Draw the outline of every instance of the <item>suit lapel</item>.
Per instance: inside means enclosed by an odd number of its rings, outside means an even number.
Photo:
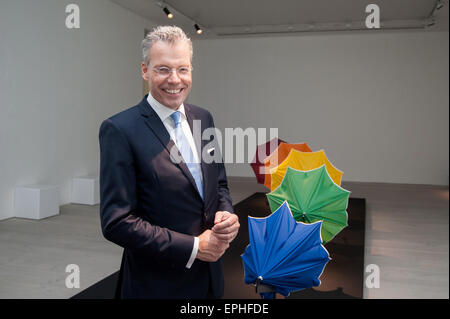
[[[200,117],[193,111],[189,104],[184,103],[187,120],[193,135],[194,141],[196,146],[198,157],[200,161],[202,174],[203,178],[203,189],[204,199],[205,203],[207,194],[206,190],[208,189],[208,172],[207,167],[203,160],[202,155],[202,151],[204,147],[204,143],[207,143],[202,138],[202,133],[205,129],[204,125],[206,124],[202,121]],[[194,120],[199,121],[200,125],[200,131],[197,126],[197,131],[194,131],[194,127],[193,124]]]
[[[159,140],[169,154],[173,164],[178,166],[193,186],[197,192],[200,198],[201,198],[199,193],[194,179],[184,161],[178,163],[173,158],[171,152],[176,151],[178,154],[178,158],[182,158],[180,153],[175,144],[173,140],[171,140],[170,135],[158,115],[148,103],[147,100],[147,96],[145,96],[143,100],[140,104],[140,108],[142,116],[144,117],[144,121],[149,128]],[[191,130],[192,132],[192,127],[190,122]],[[203,172],[203,166],[202,169]]]

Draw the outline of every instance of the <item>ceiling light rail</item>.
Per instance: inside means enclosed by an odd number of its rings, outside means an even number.
[[[320,32],[343,31],[366,31],[389,30],[423,29],[432,26],[434,22],[433,18],[429,19],[405,20],[395,20],[381,21],[379,29],[368,29],[366,26],[364,21],[349,21],[338,23],[313,23],[282,25],[234,26],[228,27],[214,28],[213,31],[219,36],[255,35],[272,34],[283,34],[309,32]]]

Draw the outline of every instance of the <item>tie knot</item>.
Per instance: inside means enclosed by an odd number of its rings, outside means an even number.
[[[181,115],[181,113],[179,111],[177,111],[173,112],[170,116],[173,120],[176,128],[180,123]]]

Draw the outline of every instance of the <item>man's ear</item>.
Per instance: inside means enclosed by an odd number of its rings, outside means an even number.
[[[144,80],[148,81],[148,67],[145,62],[142,62],[141,64],[142,76]]]

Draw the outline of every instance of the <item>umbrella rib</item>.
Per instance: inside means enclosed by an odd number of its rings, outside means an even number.
[[[296,201],[295,206],[298,206],[299,210],[300,210],[299,213],[305,213],[305,209],[304,209],[302,201],[300,197],[300,191],[297,191],[297,192],[293,190],[295,188],[292,188],[292,192]],[[291,183],[295,185],[295,183],[293,182]],[[294,170],[293,172],[295,172]]]
[[[270,272],[271,272],[282,264],[288,259],[295,253],[298,253],[297,248],[298,250],[298,247],[302,246],[304,242],[308,240],[313,236],[314,236],[314,231],[312,231],[306,235],[302,240],[298,242],[291,248],[290,252],[285,255],[275,264],[265,273]],[[286,239],[285,244],[287,241]],[[298,225],[299,224],[295,225],[298,226]],[[283,243],[283,245],[282,248],[284,245]]]
[[[317,206],[311,207],[311,210],[317,210],[329,204],[345,197],[349,195],[348,193],[339,193],[334,196],[327,198],[327,202],[323,201],[319,202]],[[346,208],[342,209],[345,210],[346,210]]]
[[[314,187],[308,199],[306,204],[308,208],[308,212],[305,212],[305,216],[311,209],[310,210],[311,199],[315,197],[318,192],[319,188],[319,183],[317,181],[314,183]],[[323,171],[323,170],[322,169],[321,174],[318,178],[319,180],[321,175],[322,177]]]
[[[324,268],[329,259],[323,258],[319,259],[318,259],[313,263],[307,267],[303,268],[301,271],[297,270],[294,270],[289,272],[283,273],[283,277],[287,277],[290,276],[295,275],[301,272],[306,272],[310,270],[312,270],[320,266],[323,267]],[[325,264],[322,266],[322,265],[325,259],[326,260]],[[269,279],[270,281],[270,276]]]

